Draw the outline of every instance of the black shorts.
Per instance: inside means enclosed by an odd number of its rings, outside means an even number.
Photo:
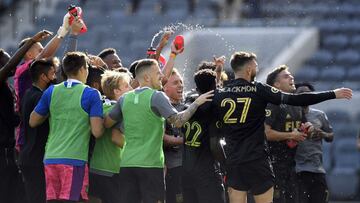
[[[325,174],[319,173],[305,172],[301,172],[297,174],[297,175],[299,186],[299,191],[300,202],[309,203],[327,203],[329,200],[329,193],[327,184]]]
[[[232,188],[236,190],[243,191],[248,191],[255,195],[259,195],[264,193],[272,187],[274,186],[274,174],[270,162],[267,158],[263,158],[256,160],[245,163],[235,166],[227,166],[227,185]]]
[[[189,173],[184,173],[182,177],[183,197],[185,203],[224,203],[225,201],[224,187],[223,186],[221,176],[215,172],[198,175]]]
[[[120,185],[119,174],[114,174],[112,177],[100,175],[93,173],[89,172],[89,195],[96,197],[101,199],[103,203],[105,203],[120,202],[121,192]]]
[[[145,203],[164,202],[165,187],[164,184],[164,173],[163,168],[148,168],[130,167],[126,167],[120,169],[120,185],[122,191],[121,194],[121,202],[137,203],[140,202]]]

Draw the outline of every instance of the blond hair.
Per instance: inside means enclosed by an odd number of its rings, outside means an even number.
[[[126,73],[114,71],[106,70],[102,75],[101,84],[104,95],[110,99],[114,99],[115,95],[114,94],[114,90],[118,88],[119,88],[119,84],[120,82],[124,82],[128,83],[130,82],[130,78],[128,74]]]

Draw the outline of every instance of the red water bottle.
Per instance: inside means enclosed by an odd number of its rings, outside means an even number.
[[[177,35],[174,40],[173,42],[175,46],[176,49],[179,50],[180,50],[184,48],[184,37],[181,35]],[[182,51],[180,53],[184,51],[182,50]]]
[[[295,148],[298,144],[298,142],[294,140],[287,140],[287,142],[286,142],[288,147],[292,149],[293,148]]]
[[[82,9],[79,7],[73,6],[75,5],[71,5],[68,7],[68,11],[70,15],[69,20],[69,25],[71,26],[72,23],[75,18],[79,18],[82,22],[83,23],[83,27],[81,29],[80,33],[84,33],[87,32],[87,27],[84,22],[82,18]]]

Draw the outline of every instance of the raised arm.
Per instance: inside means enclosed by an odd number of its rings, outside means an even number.
[[[212,101],[213,93],[214,92],[213,90],[199,96],[187,109],[183,111],[173,115],[168,118],[167,121],[172,124],[176,126],[175,127],[179,128],[183,126],[185,122],[187,122],[192,116],[196,111],[198,107],[208,101]]]
[[[176,49],[175,45],[172,42],[171,47],[171,52],[169,58],[164,67],[163,72],[164,75],[162,83],[165,84],[170,76],[171,76],[171,73],[175,64],[175,60],[177,55],[183,52],[184,48],[180,49]]]
[[[20,62],[26,53],[31,47],[34,43],[39,42],[52,35],[52,33],[46,30],[42,30],[44,31],[41,31],[36,34],[29,40],[19,49],[16,52],[10,59],[3,68],[0,69],[0,82],[5,81],[8,77],[11,71],[15,69],[16,67]]]
[[[64,15],[63,22],[63,23],[58,30],[56,35],[48,42],[44,49],[36,58],[37,59],[53,57],[60,46],[63,39],[65,37],[69,30],[70,29],[69,24],[69,19],[70,15],[68,13]]]

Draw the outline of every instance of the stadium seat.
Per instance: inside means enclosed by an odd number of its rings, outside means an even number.
[[[351,68],[347,71],[347,80],[351,81],[355,81],[359,82],[360,76],[360,66],[356,66]]]
[[[323,41],[323,48],[324,48],[335,51],[343,49],[348,45],[349,41],[348,37],[345,35],[332,35],[325,37],[325,39]]]
[[[326,172],[326,173],[330,173],[331,169],[332,171],[333,164],[333,160],[332,147],[332,143],[323,142],[323,166]]]
[[[319,69],[315,66],[306,66],[296,71],[295,77],[296,81],[313,81],[317,79],[319,75]]]
[[[346,73],[344,68],[340,66],[331,66],[322,69],[320,75],[320,80],[325,81],[342,81],[345,77]]]
[[[360,45],[360,35],[356,35],[352,37],[349,45],[354,48],[358,48]]]
[[[336,139],[334,151],[334,162],[335,160],[334,167],[337,168],[349,168],[356,169],[356,170],[360,169],[360,155],[356,147],[356,138],[355,136],[353,137],[345,137]]]
[[[334,168],[331,172],[327,174],[327,178],[328,186],[330,191],[330,195],[332,199],[345,200],[349,200],[354,199],[358,192],[359,188],[359,177],[358,173],[355,169],[351,168]]]
[[[310,60],[307,61],[307,64],[321,67],[321,68],[325,66],[330,65],[333,61],[333,55],[330,51],[326,50],[319,50],[312,56]]]
[[[348,49],[343,51],[342,51],[337,54],[336,57],[336,63],[339,64],[346,66],[357,65],[360,61],[360,54],[356,50]]]
[[[351,117],[349,113],[347,111],[339,109],[332,109],[327,111],[326,112],[327,116],[331,124],[332,123],[349,123],[351,121]]]
[[[357,124],[349,123],[341,123],[338,125],[333,126],[334,133],[335,139],[340,138],[355,138],[357,135],[359,127]]]

